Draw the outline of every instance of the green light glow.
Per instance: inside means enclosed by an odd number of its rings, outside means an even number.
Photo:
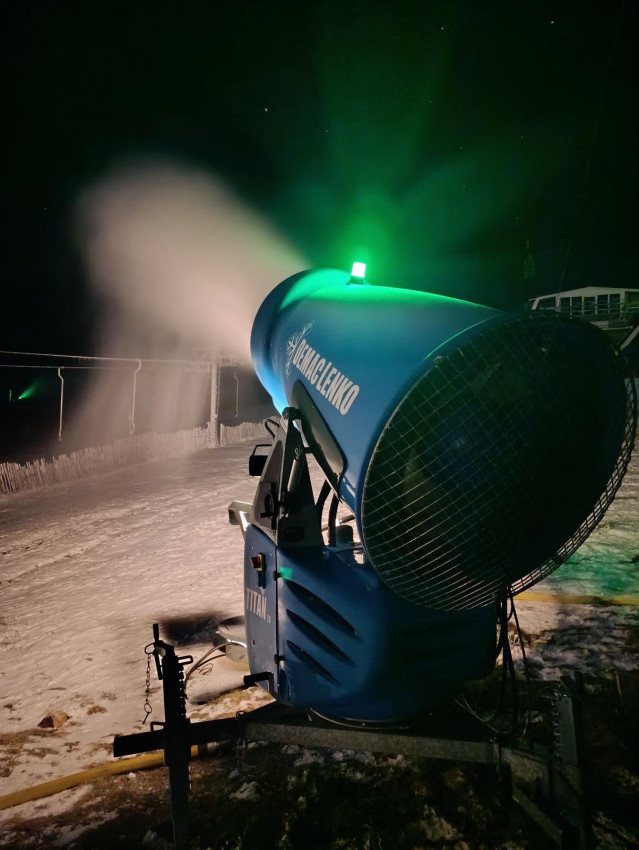
[[[292,568],[285,566],[280,566],[278,571],[281,578],[285,580],[288,580],[292,578]]]
[[[353,262],[352,266],[351,275],[352,278],[364,279],[366,271],[366,264],[361,262]]]
[[[25,400],[40,397],[49,397],[57,393],[57,385],[55,376],[50,373],[48,374],[39,374],[32,383],[27,386],[16,398],[16,400]]]

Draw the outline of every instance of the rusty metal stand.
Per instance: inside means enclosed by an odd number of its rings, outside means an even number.
[[[153,626],[154,636],[153,650],[159,679],[163,682],[165,717],[164,723],[151,723],[152,731],[116,737],[112,748],[116,757],[163,749],[169,777],[175,850],[189,850],[188,794],[190,789],[189,764],[191,757],[208,751],[208,745],[215,742],[247,740],[406,755],[415,757],[493,765],[502,777],[509,780],[511,796],[561,850],[587,850],[591,845],[591,834],[582,788],[580,757],[581,729],[580,725],[581,683],[579,674],[566,678],[554,702],[554,751],[544,747],[524,748],[503,746],[499,740],[462,740],[428,737],[405,730],[382,731],[363,728],[338,727],[314,715],[307,715],[276,702],[234,718],[191,723],[186,716],[183,665],[192,662],[191,656],[177,657],[174,648],[160,640],[157,624]]]

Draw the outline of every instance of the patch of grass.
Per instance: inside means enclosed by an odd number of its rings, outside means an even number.
[[[55,730],[35,728],[31,729],[7,733],[0,733],[0,777],[5,777],[10,775],[18,761],[21,752],[30,745],[40,741],[55,733]]]

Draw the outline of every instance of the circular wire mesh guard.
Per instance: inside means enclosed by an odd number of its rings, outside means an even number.
[[[630,458],[636,425],[635,385],[625,374],[623,361],[604,334],[591,325],[554,316],[539,315],[507,320],[484,330],[445,355],[436,358],[396,408],[376,444],[366,476],[362,504],[362,538],[376,572],[395,593],[420,605],[452,611],[490,604],[509,586],[516,594],[550,574],[580,546],[601,519],[619,487]]]

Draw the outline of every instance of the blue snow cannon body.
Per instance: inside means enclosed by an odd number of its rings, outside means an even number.
[[[495,663],[497,605],[546,576],[574,552],[602,517],[620,483],[629,460],[636,419],[632,385],[615,350],[599,329],[554,315],[509,314],[475,304],[418,291],[371,285],[340,270],[316,270],[297,274],[277,286],[263,302],[254,323],[250,350],[256,372],[282,416],[269,452],[259,466],[260,479],[253,505],[231,509],[231,521],[242,521],[245,532],[245,611],[250,675],[280,701],[328,716],[360,722],[391,722],[438,708],[469,680],[489,675]],[[325,481],[316,495],[308,461],[313,457],[313,478]],[[336,517],[349,508],[354,526]]]

